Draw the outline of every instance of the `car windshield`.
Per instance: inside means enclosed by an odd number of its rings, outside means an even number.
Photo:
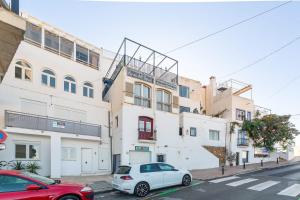
[[[117,170],[116,174],[129,174],[129,173],[131,169],[131,167],[127,166],[119,166],[118,170]]]
[[[51,179],[35,174],[27,172],[22,172],[22,176],[23,175],[30,178],[35,179],[45,184],[50,185],[57,183],[54,181],[56,180]]]

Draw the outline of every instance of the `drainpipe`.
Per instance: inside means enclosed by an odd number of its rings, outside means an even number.
[[[110,141],[110,151],[111,157],[110,155],[111,159],[111,174],[113,174],[113,159],[112,144],[112,140],[111,129],[111,125],[110,121],[111,123],[110,116],[110,111],[108,111],[108,130]]]

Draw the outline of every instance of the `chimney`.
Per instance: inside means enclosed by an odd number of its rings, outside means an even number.
[[[216,77],[212,76],[210,78],[210,84],[212,92],[212,96],[216,96],[217,85],[216,82]]]
[[[11,11],[18,15],[19,15],[19,0],[11,0]]]

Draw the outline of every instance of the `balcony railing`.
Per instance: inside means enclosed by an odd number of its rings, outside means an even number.
[[[101,126],[99,125],[91,124],[63,119],[55,118],[44,116],[36,115],[25,113],[10,111],[5,111],[5,127],[14,127],[28,129],[57,132],[74,134],[79,135],[83,135],[101,137]]]
[[[146,132],[138,130],[138,140],[151,141],[156,141],[155,132],[156,131],[152,132]]]
[[[237,141],[237,146],[248,146],[249,144],[249,139],[247,138],[238,138]]]

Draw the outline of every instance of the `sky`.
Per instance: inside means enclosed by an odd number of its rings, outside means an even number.
[[[65,0],[20,0],[20,10],[25,12],[97,46],[105,48],[116,52],[125,36],[164,53],[184,44],[250,17],[258,13],[283,3],[282,1],[252,2],[223,2],[179,3],[98,2],[92,1]],[[300,114],[300,39],[294,43],[253,66],[233,75],[225,77],[224,76],[252,63],[300,36],[300,2],[294,1],[271,12],[194,44],[169,54],[168,55],[179,61],[179,73],[207,84],[210,76],[215,75],[218,81],[223,81],[231,78],[253,84],[253,98],[256,105],[270,108],[274,114]],[[300,131],[300,115],[291,118]]]

